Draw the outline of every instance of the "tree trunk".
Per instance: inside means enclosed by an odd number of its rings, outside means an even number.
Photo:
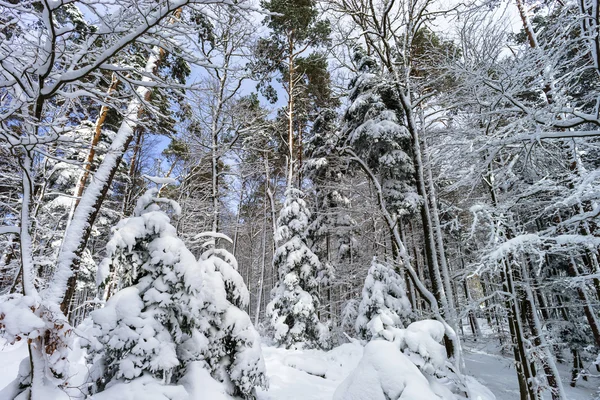
[[[149,100],[151,92],[150,87],[140,85],[137,89],[137,94],[131,101],[124,115],[123,121],[107,153],[98,168],[93,179],[84,191],[79,204],[74,212],[72,221],[65,233],[62,245],[59,253],[57,269],[53,280],[45,291],[47,301],[61,303],[61,309],[66,315],[72,298],[75,293],[80,260],[86,246],[94,223],[123,156],[127,149],[132,139],[142,111],[142,104],[139,97]],[[163,53],[159,48],[155,47],[146,64],[146,71],[155,73]],[[141,79],[146,83],[151,81],[150,77],[146,76]]]
[[[94,161],[96,151],[96,147],[100,141],[102,130],[110,109],[107,105],[103,105],[100,110],[100,112],[94,127],[94,134],[92,138],[89,151],[85,161],[84,170],[77,183],[75,190],[75,201],[71,210],[69,218],[69,222],[72,219],[73,213],[79,204],[82,195]],[[117,75],[112,73],[111,84],[108,89],[106,95],[107,99],[117,90],[119,82]]]
[[[526,306],[525,312],[533,338],[534,345],[543,352],[542,363],[548,384],[550,386],[553,400],[567,400],[557,367],[552,354],[550,352],[550,346],[547,342],[543,333],[541,324],[539,320],[533,292],[531,288],[532,284],[528,278],[529,272],[525,265],[530,266],[530,260],[525,260],[522,266],[521,270],[523,282],[523,286],[526,296],[525,302]]]
[[[423,151],[424,153],[427,171],[427,178],[429,191],[429,195],[428,199],[431,205],[431,212],[433,225],[438,253],[445,292],[448,300],[449,309],[451,313],[450,318],[455,319],[456,317],[454,300],[449,268],[447,262],[443,237],[437,204],[437,199],[435,187],[433,180],[431,162],[429,156],[429,152],[424,143],[423,144]]]
[[[266,267],[266,249],[267,219],[268,212],[267,209],[267,195],[265,190],[265,195],[263,209],[263,222],[261,242],[262,253],[261,262],[261,267],[259,285],[257,303],[254,324],[256,326],[258,325],[261,308],[261,303],[263,292],[264,275]]]
[[[289,159],[288,161],[287,188],[289,189],[293,186],[294,154],[293,136],[294,126],[294,91],[295,69],[293,30],[288,35],[288,50],[289,54],[288,61],[289,76],[288,83],[288,108],[287,112],[288,120],[288,155]]]
[[[528,358],[528,353],[526,347],[524,333],[522,326],[518,304],[518,296],[514,286],[512,272],[508,260],[502,260],[502,267],[501,278],[503,282],[503,290],[511,295],[512,298],[507,298],[506,302],[507,316],[509,324],[509,329],[513,345],[513,349],[516,368],[520,391],[521,400],[539,400],[533,384],[536,375],[535,368]]]

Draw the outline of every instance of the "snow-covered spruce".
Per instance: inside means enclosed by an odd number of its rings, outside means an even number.
[[[393,212],[401,216],[408,216],[418,210],[422,200],[416,191],[414,175],[415,167],[413,161],[412,136],[404,124],[404,112],[394,82],[382,69],[373,58],[369,57],[362,48],[356,47],[354,57],[355,61],[358,66],[358,73],[351,82],[349,97],[351,103],[344,116],[345,123],[343,128],[346,144],[374,171],[379,174],[387,204]]]
[[[93,324],[88,333],[91,367],[92,392],[99,392],[119,382],[126,382],[148,374],[165,383],[174,383],[186,373],[186,366],[200,360],[215,378],[226,383],[229,393],[247,398],[253,396],[254,386],[266,386],[263,361],[257,334],[247,314],[237,307],[247,300],[247,290],[235,268],[235,260],[231,256],[229,263],[211,254],[198,262],[179,237],[166,213],[160,210],[159,203],[170,203],[176,211],[180,211],[176,203],[156,197],[158,189],[151,189],[138,200],[133,217],[122,220],[117,226],[107,247],[108,254],[99,271],[99,278],[108,299],[104,308],[94,311],[91,315]]]
[[[206,335],[209,343],[203,352],[203,357],[207,362],[212,375],[217,379],[225,384],[231,394],[238,396],[245,396],[252,395],[256,386],[267,388],[268,384],[265,374],[265,366],[260,345],[260,337],[253,325],[248,314],[242,310],[247,308],[249,303],[249,292],[241,276],[238,272],[238,266],[235,257],[225,249],[209,248],[201,257],[199,262],[204,272],[204,287],[203,292],[206,305],[202,312],[203,319],[209,323]],[[209,291],[215,287],[219,287],[219,291]],[[225,298],[220,290],[222,286],[224,290]]]
[[[318,301],[316,290],[317,286],[316,273],[322,268],[319,259],[308,247],[306,241],[306,231],[309,221],[310,213],[303,199],[303,193],[296,189],[287,189],[286,194],[286,199],[278,220],[278,229],[276,233],[276,240],[278,244],[274,257],[274,264],[278,270],[279,281],[272,293],[272,300],[267,307],[267,315],[274,329],[274,338],[276,343],[287,348],[310,348],[327,347],[329,343],[329,331],[319,320],[317,313]]]
[[[378,262],[376,258],[373,258],[362,292],[362,297],[358,309],[358,313],[355,324],[355,331],[361,339],[369,340],[379,337],[389,340],[393,340],[393,328],[402,328],[410,324],[412,313],[411,305],[406,293],[406,286],[403,278],[395,272],[392,266],[384,262]]]

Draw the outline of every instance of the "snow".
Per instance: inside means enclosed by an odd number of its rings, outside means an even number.
[[[291,367],[307,373],[314,376],[325,377],[327,372],[327,365],[317,358],[308,356],[291,355],[284,358],[284,364]]]
[[[225,386],[212,378],[201,362],[193,362],[188,367],[188,371],[180,382],[184,387],[189,395],[189,400],[200,400],[204,399],[217,400],[228,400],[232,398],[228,395],[227,395]]]
[[[367,344],[364,350],[364,355],[356,369],[345,379],[335,393],[333,400],[361,400],[365,399],[376,400],[398,399],[417,400],[432,400],[438,398],[431,389],[428,381],[406,355],[401,352],[395,344],[384,340],[374,340]]]
[[[39,330],[45,328],[45,322],[31,310],[38,307],[38,302],[33,296],[24,296],[19,294],[0,296],[0,327],[3,329],[2,336],[10,342],[19,341],[25,337],[34,338],[39,336]]]
[[[257,390],[257,400],[332,400],[337,389],[363,361],[363,347],[357,341],[341,345],[327,352],[318,350],[289,350],[263,345],[262,349],[270,386],[268,390]],[[499,400],[513,400],[519,398],[518,384],[512,358],[497,354],[500,348],[489,338],[477,342],[467,341],[465,351],[466,373],[475,376],[477,380],[469,376],[465,378],[469,393],[469,400],[491,400],[490,392]],[[98,400],[234,400],[226,392],[224,385],[212,379],[199,361],[190,365],[179,386],[165,386],[144,376],[126,384],[120,383],[92,398]],[[0,400],[12,399],[10,383],[16,378],[21,360],[27,358],[27,345],[22,341],[13,345],[0,341]],[[600,383],[598,378],[590,377],[589,381],[580,381],[574,389],[565,384],[565,389],[569,400],[592,400]],[[385,359],[381,365],[400,362],[398,357],[390,357],[390,351],[398,351],[388,346],[395,344],[381,340],[374,347],[380,350],[385,349]],[[569,377],[568,365],[558,366],[566,384]],[[359,400],[373,400],[378,399],[370,394]],[[80,385],[75,376],[70,379],[74,386]],[[418,378],[414,384],[417,388],[423,381]],[[396,369],[395,378],[403,375]],[[70,398],[78,399],[75,390]],[[411,400],[416,400],[424,397],[410,397]],[[343,400],[350,400],[354,398],[345,396]],[[550,400],[547,393],[543,400]],[[370,375],[376,371],[364,371]],[[46,396],[46,400],[57,400]],[[426,398],[432,400],[438,397]]]
[[[267,376],[271,385],[268,391],[258,390],[258,400],[317,400],[332,399],[336,388],[341,382],[355,367],[362,356],[362,346],[357,343],[348,343],[340,346],[328,352],[317,350],[290,350],[263,346],[263,352],[266,364]],[[311,372],[319,372],[326,377],[323,377],[308,373],[305,370],[310,368]]]
[[[165,385],[160,384],[156,379],[149,375],[144,375],[128,383],[120,383],[109,388],[101,393],[91,396],[92,400],[189,400],[189,395],[183,386]]]
[[[229,242],[229,243],[233,243],[233,241],[230,237],[225,234],[217,232],[202,232],[193,237],[195,238],[194,239],[202,238],[203,237],[207,237],[223,239]]]
[[[4,339],[0,338],[0,399],[9,399],[10,397],[8,393],[12,392],[10,384],[17,378],[20,363],[28,356],[28,350],[25,341],[18,342],[12,345],[7,343]]]
[[[178,181],[177,180],[172,178],[153,176],[143,175],[143,177],[156,184],[164,184],[162,185],[174,184]]]
[[[404,342],[407,348],[412,352],[420,355],[423,359],[432,364],[433,368],[441,368],[444,364],[446,360],[446,350],[440,343],[443,338],[445,330],[443,325],[439,322],[434,320],[424,320],[411,323],[404,332]]]

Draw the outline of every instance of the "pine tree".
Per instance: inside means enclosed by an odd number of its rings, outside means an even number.
[[[278,247],[274,256],[274,265],[278,269],[279,279],[278,285],[273,289],[272,300],[267,307],[267,314],[275,331],[275,340],[277,344],[289,348],[309,348],[326,347],[328,339],[328,331],[320,322],[317,314],[318,300],[316,289],[318,285],[315,274],[321,267],[319,259],[308,247],[306,241],[306,231],[310,217],[310,213],[302,197],[303,193],[296,189],[287,189],[286,194],[286,200],[280,214],[276,236]]]
[[[393,328],[403,328],[409,325],[412,317],[411,305],[406,293],[406,286],[403,278],[395,272],[392,266],[384,262],[378,262],[376,258],[373,258],[362,292],[362,298],[358,307],[358,314],[355,324],[356,331],[361,339],[370,340],[377,337],[393,340]]]
[[[294,174],[301,171],[302,161],[302,137],[308,114],[316,109],[334,104],[336,101],[331,99],[330,80],[325,56],[317,52],[306,53],[328,43],[330,31],[329,21],[319,19],[315,0],[269,0],[262,2],[263,7],[272,13],[263,21],[271,30],[270,38],[259,39],[256,50],[257,60],[253,66],[254,70],[260,77],[259,89],[272,102],[277,101],[277,91],[272,87],[270,80],[273,73],[279,73],[278,79],[287,95],[287,106],[284,112],[287,123],[287,187],[291,188],[294,181]],[[298,173],[298,185],[302,183],[302,176]]]

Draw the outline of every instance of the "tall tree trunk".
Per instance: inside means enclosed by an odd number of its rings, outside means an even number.
[[[133,203],[134,203],[136,187],[136,182],[138,162],[142,148],[143,136],[143,128],[138,125],[134,130],[134,138],[135,140],[133,148],[133,153],[130,162],[125,193],[125,198],[123,203],[122,212],[124,216],[129,216],[135,207]]]
[[[77,182],[74,194],[75,194],[75,201],[71,209],[69,217],[69,221],[71,221],[74,211],[78,206],[93,165],[96,152],[96,148],[101,138],[102,130],[110,109],[109,105],[103,105],[100,110],[98,117],[94,126],[94,132],[84,166],[84,170]],[[119,82],[117,75],[113,73],[111,79],[111,83],[107,91],[106,96],[107,100],[117,90]]]
[[[263,208],[263,222],[261,242],[262,253],[261,262],[261,266],[257,303],[254,324],[256,326],[258,325],[261,308],[261,302],[263,294],[264,281],[264,277],[266,266],[266,258],[267,250],[266,252],[267,220],[268,216],[267,205],[267,194],[265,189],[265,194]]]
[[[542,362],[547,381],[551,389],[553,400],[565,400],[567,399],[553,355],[550,352],[550,346],[546,340],[542,329],[542,325],[539,320],[538,313],[532,288],[532,283],[529,277],[531,268],[526,268],[526,265],[531,267],[531,261],[527,259],[522,263],[521,271],[523,283],[523,289],[526,295],[526,307],[525,312],[533,338],[534,345],[543,353]]]
[[[74,211],[73,218],[65,233],[62,245],[59,253],[57,269],[53,280],[45,291],[45,296],[47,301],[61,304],[61,310],[67,315],[70,303],[75,292],[81,257],[89,239],[93,225],[120,163],[133,137],[142,112],[141,97],[147,101],[150,99],[151,89],[147,86],[139,86],[125,113],[124,118],[107,153],[98,168],[93,179],[84,191],[78,206]],[[161,49],[155,47],[147,62],[145,70],[151,73],[155,73],[161,59],[166,54]],[[144,76],[141,81],[150,83],[151,79],[149,76]]]
[[[288,159],[287,189],[291,188],[293,184],[294,166],[294,146],[293,142],[294,138],[293,136],[294,128],[294,111],[295,69],[293,30],[288,35],[288,50],[289,54],[288,61],[288,68],[289,72],[288,83],[288,108],[287,112],[288,122],[288,154],[289,160]]]
[[[513,345],[513,349],[516,368],[520,391],[521,400],[538,400],[537,392],[534,387],[534,380],[536,376],[535,368],[528,356],[528,352],[526,347],[523,327],[520,318],[521,314],[518,305],[518,295],[513,282],[513,274],[509,260],[502,260],[501,278],[504,292],[508,293],[511,297],[506,299],[506,307],[508,314],[509,329]]]
[[[450,273],[445,252],[445,249],[439,216],[435,186],[433,181],[431,161],[429,156],[429,152],[424,143],[423,144],[423,148],[427,171],[427,178],[429,190],[429,197],[428,199],[431,204],[431,211],[433,226],[438,252],[445,291],[447,295],[449,309],[451,313],[450,317],[451,320],[456,318],[455,307],[453,296],[454,291],[453,291],[451,282]]]

